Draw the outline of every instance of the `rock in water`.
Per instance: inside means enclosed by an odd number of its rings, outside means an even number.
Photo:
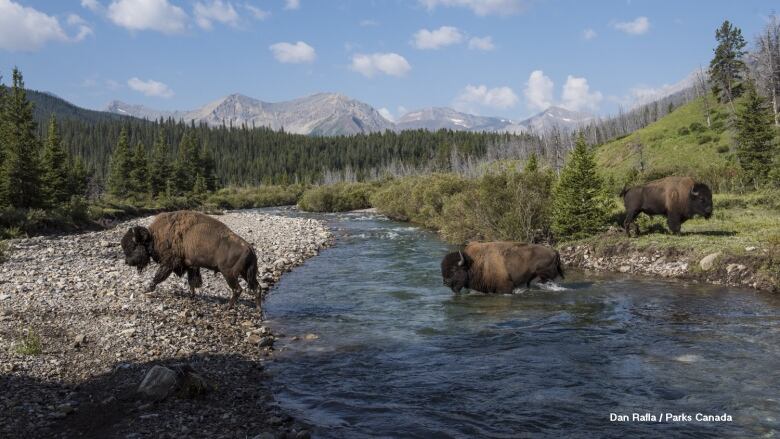
[[[721,252],[717,252],[708,255],[703,258],[700,262],[700,266],[703,271],[707,271],[711,269],[713,266],[716,260],[721,254]]]
[[[178,375],[175,371],[163,366],[156,365],[149,370],[136,391],[145,397],[155,401],[160,401],[165,399],[175,391],[178,385]]]

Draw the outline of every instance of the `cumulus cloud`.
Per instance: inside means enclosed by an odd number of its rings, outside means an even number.
[[[404,57],[396,53],[375,53],[371,54],[357,54],[353,55],[352,60],[351,69],[367,77],[372,77],[378,73],[399,77],[403,76],[411,70],[411,66]]]
[[[479,50],[484,51],[491,51],[495,49],[495,45],[494,44],[491,36],[487,36],[483,37],[472,37],[469,41],[468,45],[469,49]]]
[[[248,3],[244,3],[243,7],[250,12],[255,19],[259,20],[263,20],[270,16],[270,12],[257,7]]]
[[[151,79],[145,81],[135,77],[128,79],[127,83],[130,88],[147,96],[169,98],[173,96],[174,92],[165,84]]]
[[[70,36],[65,32],[56,17],[50,16],[31,7],[23,6],[10,0],[0,0],[0,49],[11,51],[36,51],[50,41],[61,42],[78,42],[94,33],[82,18],[72,13],[66,20],[68,25],[76,28],[76,35]]]
[[[378,111],[381,116],[388,120],[392,122],[395,122],[395,118],[393,114],[385,107],[378,109]]]
[[[100,12],[102,9],[102,4],[101,4],[96,0],[81,0],[80,5],[81,3],[81,6],[93,12]]]
[[[300,0],[285,0],[285,8],[283,9],[291,10],[295,10],[300,8]]]
[[[428,10],[432,10],[439,6],[452,7],[464,7],[470,9],[476,14],[480,16],[493,15],[509,15],[518,13],[524,10],[528,0],[419,0],[419,3],[426,7]]]
[[[461,92],[455,100],[455,107],[466,110],[473,109],[474,106],[487,107],[495,109],[503,109],[510,108],[516,105],[518,101],[518,97],[510,87],[503,86],[501,87],[489,88],[485,85],[467,85]]]
[[[596,31],[591,28],[588,28],[583,31],[583,38],[586,40],[590,40],[594,39],[597,35]]]
[[[460,43],[464,38],[463,34],[457,28],[450,26],[443,26],[438,29],[432,30],[422,29],[416,32],[413,37],[413,46],[419,49],[431,49],[435,50],[447,46]]]
[[[89,36],[94,35],[93,31],[81,17],[76,14],[69,14],[67,18],[67,24],[77,28],[77,34],[71,38],[72,41],[79,42],[83,40]]]
[[[195,20],[199,27],[208,30],[213,28],[212,22],[217,22],[236,27],[238,24],[239,16],[232,4],[221,0],[213,0],[209,3],[196,2],[194,8]]]
[[[168,0],[114,0],[108,7],[108,18],[117,25],[133,31],[151,30],[169,34],[181,33],[185,30],[188,18],[187,14],[179,7],[171,4]]]
[[[614,24],[614,28],[628,34],[633,35],[639,35],[644,34],[648,31],[650,27],[650,23],[648,17],[641,16],[631,21],[625,22],[618,22]]]
[[[302,41],[298,41],[297,43],[279,42],[268,47],[273,53],[274,57],[281,63],[312,63],[316,58],[316,53],[314,48]]]
[[[544,74],[543,70],[536,70],[531,73],[524,89],[524,93],[528,106],[534,109],[544,110],[553,105],[554,82]]]
[[[567,79],[563,87],[562,97],[562,101],[561,105],[565,108],[573,111],[590,110],[597,110],[599,105],[603,98],[602,93],[597,91],[591,92],[587,81],[585,78],[568,75]]]

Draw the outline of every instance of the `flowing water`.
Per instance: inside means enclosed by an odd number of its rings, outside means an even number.
[[[565,280],[509,295],[454,294],[442,285],[438,261],[451,249],[434,234],[375,215],[353,213],[322,215],[336,231],[336,244],[284,277],[268,298],[266,310],[274,328],[287,335],[276,346],[283,349],[271,368],[277,399],[293,416],[311,425],[316,438],[389,437],[667,437],[779,437],[780,426],[780,298],[748,290],[621,276],[599,276],[569,271]],[[635,413],[666,417],[666,413],[730,415],[732,422],[611,422],[610,414],[629,415]],[[315,334],[318,338],[307,341],[305,334]]]

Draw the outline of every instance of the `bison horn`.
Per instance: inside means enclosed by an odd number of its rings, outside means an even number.
[[[465,262],[465,259],[461,251],[457,252],[459,253],[460,259],[458,264],[459,266],[463,266]]]
[[[699,192],[694,190],[692,190],[691,193],[694,196],[699,196]]]

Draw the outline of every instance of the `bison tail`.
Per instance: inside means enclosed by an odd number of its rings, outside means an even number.
[[[565,277],[559,252],[556,251],[556,262],[555,260],[557,272],[563,280]]]
[[[250,251],[250,253],[246,260],[246,280],[249,287],[252,291],[257,291],[259,287],[258,278],[257,280],[258,270],[258,262],[257,257],[254,251]]]

